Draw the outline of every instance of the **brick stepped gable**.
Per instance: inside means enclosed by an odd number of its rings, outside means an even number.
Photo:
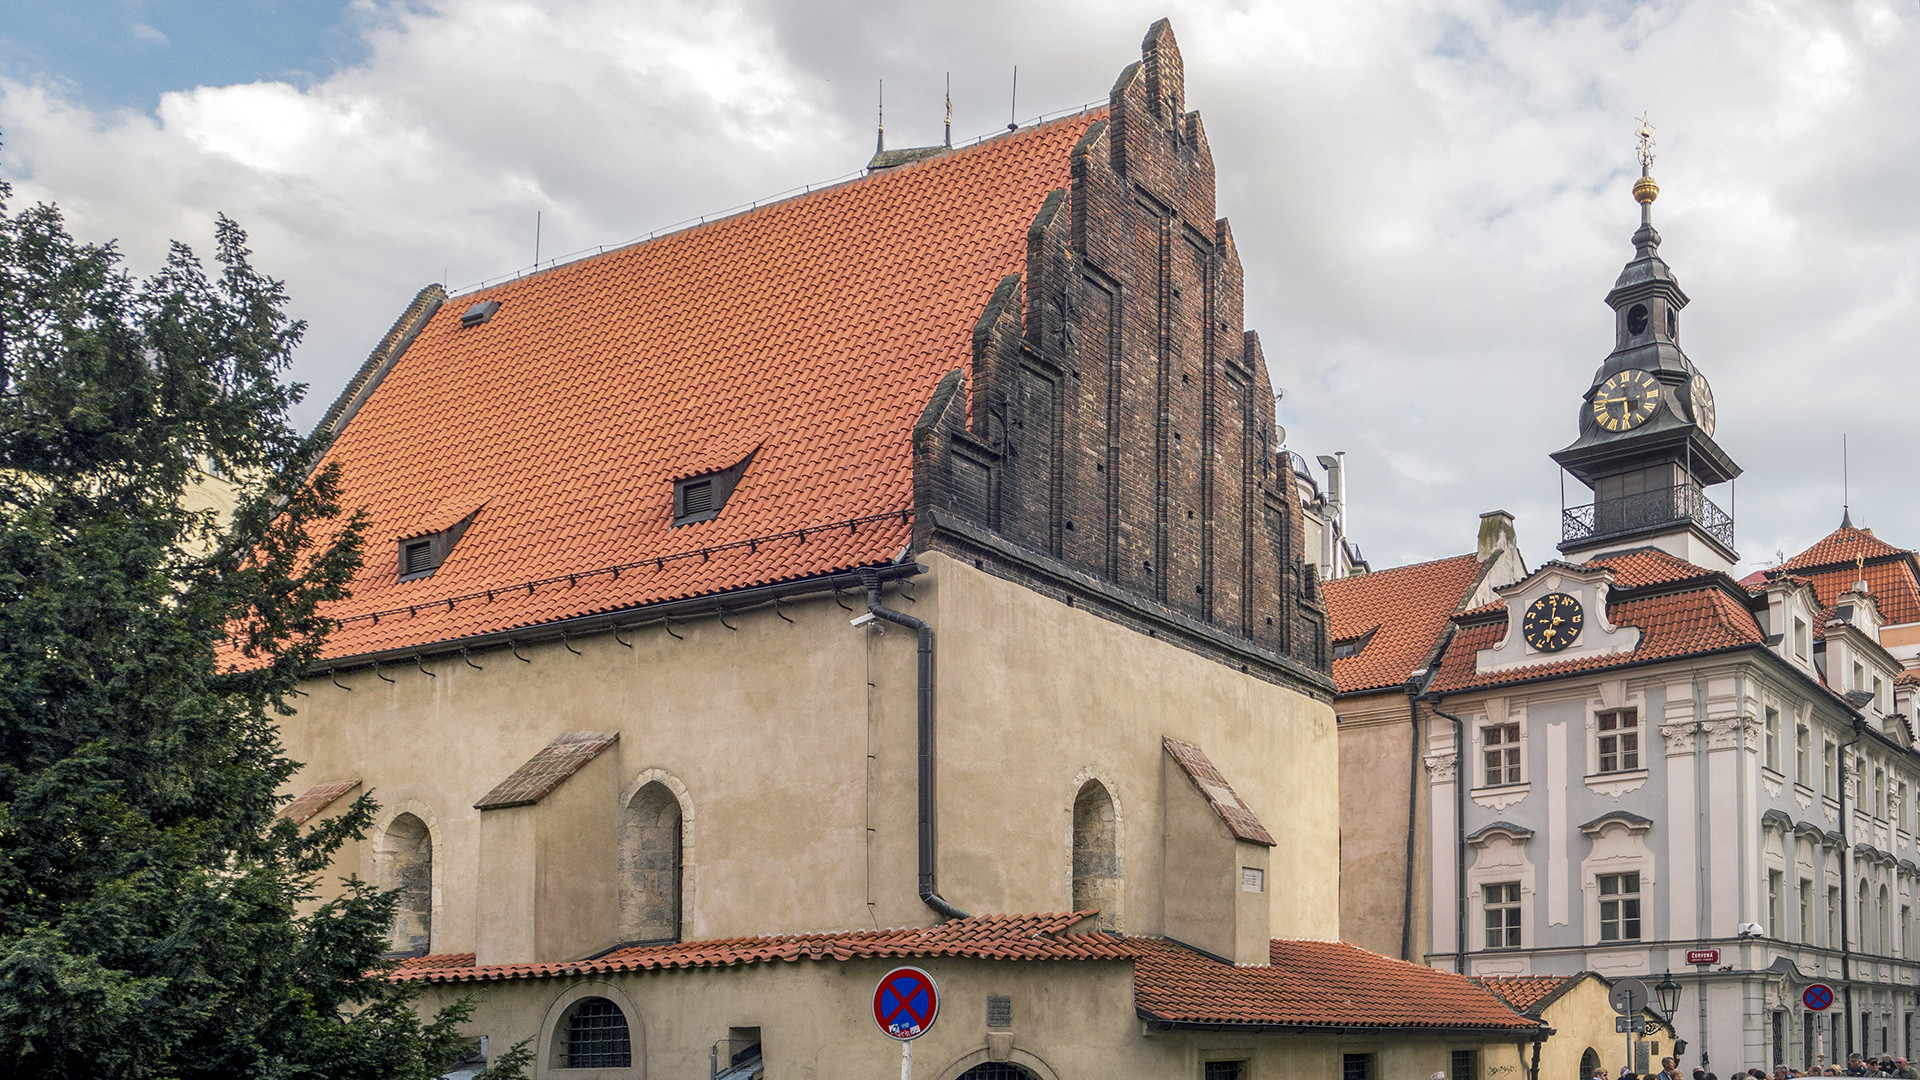
[[[1323,672],[1326,668],[1325,608],[1311,567],[1302,560],[1303,526],[1273,439],[1274,396],[1257,336],[1243,329],[1243,272],[1227,222],[1215,218],[1215,168],[1198,114],[1183,110],[1183,62],[1165,21],[1150,29],[1140,61],[1124,70],[1110,95],[1109,117],[1090,126],[1073,150],[1071,188],[1048,196],[1027,235],[1026,275],[1005,276],[974,330],[970,393],[960,394],[962,372],[949,374],[916,431],[916,540],[924,545],[938,527],[925,511],[957,516],[1123,590]]]

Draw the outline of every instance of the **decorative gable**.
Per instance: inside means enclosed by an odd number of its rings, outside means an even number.
[[[1609,566],[1593,564],[1582,566],[1552,561],[1518,583],[1496,590],[1506,603],[1507,622],[1505,635],[1496,645],[1476,652],[1476,671],[1482,674],[1536,664],[1557,663],[1633,653],[1641,641],[1641,630],[1630,626],[1615,626],[1609,618],[1608,605],[1616,570]],[[1525,629],[1528,613],[1544,601],[1564,624],[1553,628],[1563,641],[1577,621],[1577,633],[1566,645],[1555,648],[1553,639],[1529,640]],[[1571,598],[1571,609],[1566,600],[1554,601],[1554,597]]]

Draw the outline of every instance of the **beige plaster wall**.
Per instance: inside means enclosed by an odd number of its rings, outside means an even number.
[[[1338,1080],[1343,1052],[1375,1053],[1377,1078],[1423,1077],[1447,1067],[1451,1049],[1478,1048],[1489,1054],[1494,1045],[1391,1032],[1341,1036],[1282,1033],[1190,1032],[1146,1033],[1134,1015],[1131,964],[1125,961],[1001,962],[928,958],[910,962],[933,975],[944,1001],[934,1027],[912,1047],[915,1080],[949,1080],[998,1053],[1049,1080],[1199,1077],[1205,1060],[1246,1060],[1249,1080]],[[899,1076],[901,1047],[878,1031],[870,1015],[873,989],[895,961],[858,960],[843,962],[784,962],[731,968],[625,974],[570,980],[538,980],[430,990],[425,1003],[430,1009],[475,992],[477,1005],[467,1031],[488,1036],[490,1053],[497,1055],[521,1039],[534,1037],[545,1051],[570,1002],[589,994],[615,999],[629,1014],[637,1054],[634,1068],[588,1073],[550,1069],[544,1053],[534,1075],[600,1080],[705,1077],[711,1047],[736,1027],[760,1027],[767,1080]],[[984,1025],[987,994],[1012,997],[1013,1029],[996,1037]]]
[[[932,923],[916,892],[916,639],[902,627],[848,625],[863,604],[848,594],[849,612],[827,597],[771,609],[689,621],[628,633],[629,648],[606,634],[520,649],[442,661],[371,672],[315,679],[282,730],[291,757],[306,763],[290,792],[322,779],[358,776],[389,816],[407,806],[433,828],[436,887],[433,951],[460,953],[487,941],[485,962],[555,961],[589,955],[618,941],[617,840],[620,804],[647,775],[665,775],[683,787],[687,861],[683,935],[688,939]],[[890,590],[887,601],[936,625],[938,885],[950,901],[973,912],[1064,911],[1071,906],[1071,811],[1080,780],[1097,775],[1116,800],[1125,930],[1152,933],[1161,927],[1163,734],[1201,745],[1276,838],[1267,890],[1274,936],[1337,937],[1337,805],[1332,708],[934,553],[908,598]],[[535,807],[478,812],[471,805],[558,734],[582,729],[619,731],[619,741]],[[372,878],[371,843],[342,860]]]
[[[1390,956],[1401,956],[1405,889],[1409,759],[1411,752],[1406,694],[1396,690],[1390,693],[1341,699],[1335,704],[1340,717],[1338,726],[1340,825],[1340,926],[1342,939]],[[1415,848],[1412,951],[1416,963],[1426,940],[1427,845],[1422,841]],[[1417,799],[1417,837],[1425,837],[1427,811],[1424,799]]]
[[[1331,704],[1245,674],[935,553],[923,559],[934,571],[915,611],[942,627],[939,642],[941,887],[946,896],[967,910],[1063,910],[1070,901],[1071,812],[1077,777],[1096,776],[1108,787],[1122,816],[1125,931],[1161,932],[1163,735],[1200,746],[1277,840],[1268,878],[1273,937],[1338,937],[1338,776]],[[887,670],[911,676],[905,641]]]

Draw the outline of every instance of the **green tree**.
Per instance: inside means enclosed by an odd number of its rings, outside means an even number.
[[[0,1075],[30,1077],[432,1077],[458,1056],[463,1005],[423,1022],[411,1007],[415,991],[379,975],[393,900],[354,880],[343,896],[315,907],[316,885],[333,852],[368,826],[369,800],[303,835],[278,814],[278,789],[297,768],[283,755],[273,718],[287,710],[329,627],[321,605],[343,596],[359,556],[358,519],[341,513],[332,471],[308,474],[315,450],[287,420],[305,388],[282,380],[303,325],[285,316],[283,285],[252,268],[242,229],[222,216],[217,225],[217,274],[176,243],[163,269],[139,282],[125,271],[114,246],[76,243],[55,207],[9,211],[10,190],[0,182]],[[232,492],[232,512],[216,512],[201,495],[204,481]]]

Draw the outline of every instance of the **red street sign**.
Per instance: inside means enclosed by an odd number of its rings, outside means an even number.
[[[1833,1004],[1833,992],[1831,988],[1823,984],[1816,983],[1807,987],[1802,996],[1804,1005],[1811,1011],[1824,1011]]]
[[[873,1007],[874,1018],[881,1031],[889,1037],[903,1042],[916,1039],[930,1029],[938,1013],[939,1003],[938,990],[931,976],[923,970],[915,967],[901,967],[888,972],[880,981],[874,994]]]
[[[1708,948],[1691,950],[1687,954],[1687,963],[1693,965],[1707,965],[1718,964],[1720,957],[1719,949]]]

